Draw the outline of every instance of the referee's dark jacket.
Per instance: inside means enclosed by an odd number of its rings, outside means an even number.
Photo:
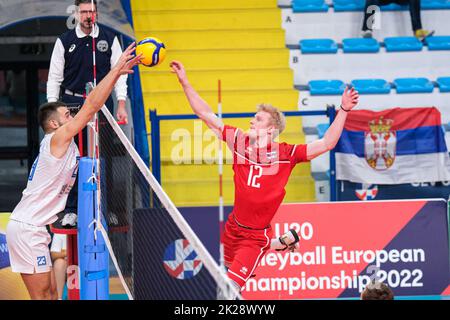
[[[78,23],[75,29],[67,31],[58,38],[55,44],[51,59],[47,85],[47,98],[48,102],[53,102],[59,100],[68,103],[82,103],[85,97],[87,83],[94,83],[93,63],[92,37],[83,33]],[[96,58],[97,84],[107,75],[111,68],[115,64],[122,54],[122,50],[117,36],[104,28],[95,25],[94,34],[96,46]],[[118,100],[126,100],[127,92],[127,74],[120,77],[115,86],[115,92]],[[108,108],[112,112],[112,101],[111,97],[107,103]]]

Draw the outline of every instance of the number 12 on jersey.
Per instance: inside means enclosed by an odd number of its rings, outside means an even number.
[[[256,181],[262,176],[263,172],[263,168],[261,166],[255,165],[251,165],[250,168],[247,184],[252,187],[256,188],[260,188],[260,183]]]

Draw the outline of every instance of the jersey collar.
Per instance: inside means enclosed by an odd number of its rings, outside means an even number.
[[[82,31],[79,22],[76,27],[76,34],[78,38],[83,38],[90,35],[87,35]],[[94,38],[97,38],[99,34],[99,31],[98,24],[95,24],[94,27]]]

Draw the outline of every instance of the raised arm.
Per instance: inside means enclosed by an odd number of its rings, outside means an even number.
[[[200,96],[190,84],[187,78],[186,73],[184,67],[180,62],[176,61],[172,61],[170,65],[172,72],[176,74],[193,111],[201,120],[203,120],[208,127],[215,132],[216,135],[220,137],[224,126],[223,122],[219,119],[206,102]]]
[[[89,95],[86,100],[81,109],[73,119],[57,129],[51,141],[51,151],[53,155],[57,156],[65,153],[73,137],[81,130],[85,127],[92,118],[102,107],[110,95],[118,79],[123,75],[132,74],[133,72],[132,68],[141,62],[141,55],[134,57],[133,53],[135,50],[135,43],[133,43],[125,50],[115,65],[107,75]]]
[[[347,113],[351,110],[357,105],[359,97],[358,92],[352,87],[349,91],[347,86],[342,96],[342,101],[341,106],[342,110],[338,113],[335,119],[326,132],[323,138],[312,142],[307,145],[307,159],[310,160],[324,153],[333,149],[336,145],[342,133],[347,116]]]

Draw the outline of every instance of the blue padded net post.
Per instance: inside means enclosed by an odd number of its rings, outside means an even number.
[[[92,178],[93,158],[83,157],[80,161],[78,177],[78,245],[79,265],[80,287],[80,300],[109,300],[109,253],[106,247],[104,239],[100,231],[95,231],[95,224],[91,223],[96,219],[97,197],[96,192],[98,192],[96,183]]]

